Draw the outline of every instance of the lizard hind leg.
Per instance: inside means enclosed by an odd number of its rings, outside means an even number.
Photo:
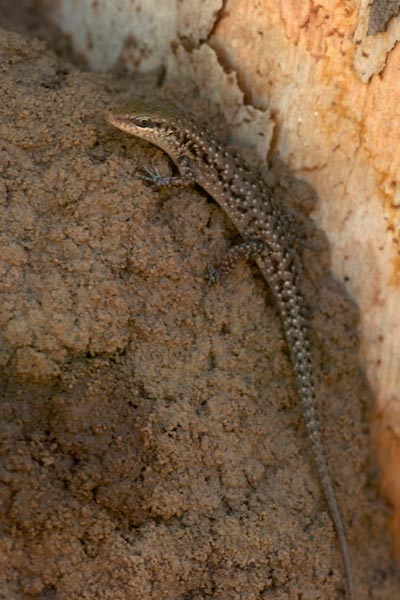
[[[251,239],[246,241],[236,244],[229,249],[222,260],[217,267],[208,267],[207,274],[206,273],[207,284],[203,293],[200,304],[203,305],[208,292],[212,286],[233,271],[239,261],[244,260],[253,260],[262,255],[265,250],[265,244],[261,241],[257,239]]]
[[[210,286],[211,285],[220,280],[224,276],[232,272],[240,260],[253,260],[262,255],[265,249],[265,244],[261,241],[257,239],[249,239],[249,240],[242,242],[231,247],[217,267],[208,269],[208,274],[207,278]]]

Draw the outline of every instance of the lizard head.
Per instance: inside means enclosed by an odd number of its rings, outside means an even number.
[[[147,140],[166,150],[167,141],[171,142],[175,131],[179,130],[180,114],[178,110],[163,104],[149,101],[133,100],[122,106],[111,111],[107,116],[107,120],[114,126],[130,134]]]

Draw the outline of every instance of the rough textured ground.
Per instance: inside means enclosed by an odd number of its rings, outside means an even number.
[[[167,95],[226,136],[228,130],[214,110],[183,83],[157,90],[152,78],[137,82],[85,73],[58,59],[39,42],[28,42],[14,34],[1,32],[0,130],[0,231],[1,484],[0,597],[8,600],[147,599],[343,599],[343,572],[338,546],[312,464],[279,319],[270,293],[255,266],[242,264],[231,277],[205,294],[204,273],[238,237],[222,211],[199,190],[152,192],[137,176],[144,164],[168,172],[172,165],[160,151],[110,128],[102,119],[103,110],[134,93]],[[323,236],[304,218],[299,225],[307,244],[299,246],[305,293],[309,305],[320,410],[330,465],[347,529],[360,599],[390,600],[399,597],[400,578],[390,559],[384,509],[377,499],[375,470],[368,432],[369,393],[357,365],[357,311],[329,275],[329,253]],[[277,163],[269,175],[279,197],[307,214],[316,198]]]

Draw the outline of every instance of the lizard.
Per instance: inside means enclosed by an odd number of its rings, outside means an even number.
[[[309,328],[305,314],[305,303],[299,287],[299,277],[288,213],[274,198],[271,192],[262,179],[258,177],[237,151],[224,144],[208,129],[199,125],[193,118],[171,105],[149,101],[133,100],[125,105],[109,112],[106,118],[111,125],[127,133],[146,140],[162,149],[178,168],[179,175],[165,177],[147,170],[147,176],[141,176],[156,187],[179,187],[197,184],[220,205],[234,224],[244,241],[230,249],[220,266],[220,272],[230,272],[239,258],[253,258],[272,292],[279,311],[289,351],[309,441],[318,476],[338,538],[345,574],[348,600],[356,600],[349,551],[345,530],[328,466],[316,404],[316,396],[309,338]]]

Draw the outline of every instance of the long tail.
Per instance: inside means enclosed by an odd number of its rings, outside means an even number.
[[[314,389],[308,390],[306,396],[304,388],[300,392],[303,411],[303,416],[307,429],[313,456],[321,484],[329,509],[339,542],[346,578],[346,582],[347,592],[349,600],[354,600],[355,596],[351,564],[346,536],[343,523],[331,478],[328,469],[326,457],[320,429],[316,414]]]
[[[339,542],[345,572],[348,600],[355,600],[355,595],[350,557],[343,522],[329,472],[322,436],[316,409],[315,387],[308,334],[308,327],[304,314],[304,302],[297,284],[296,270],[290,255],[290,250],[287,250],[279,261],[281,268],[277,265],[270,267],[271,255],[267,263],[259,265],[266,277],[274,293],[281,315],[283,325],[290,352],[294,372],[296,376],[298,392],[301,401],[303,416],[307,430],[313,456],[322,488],[326,499]]]

